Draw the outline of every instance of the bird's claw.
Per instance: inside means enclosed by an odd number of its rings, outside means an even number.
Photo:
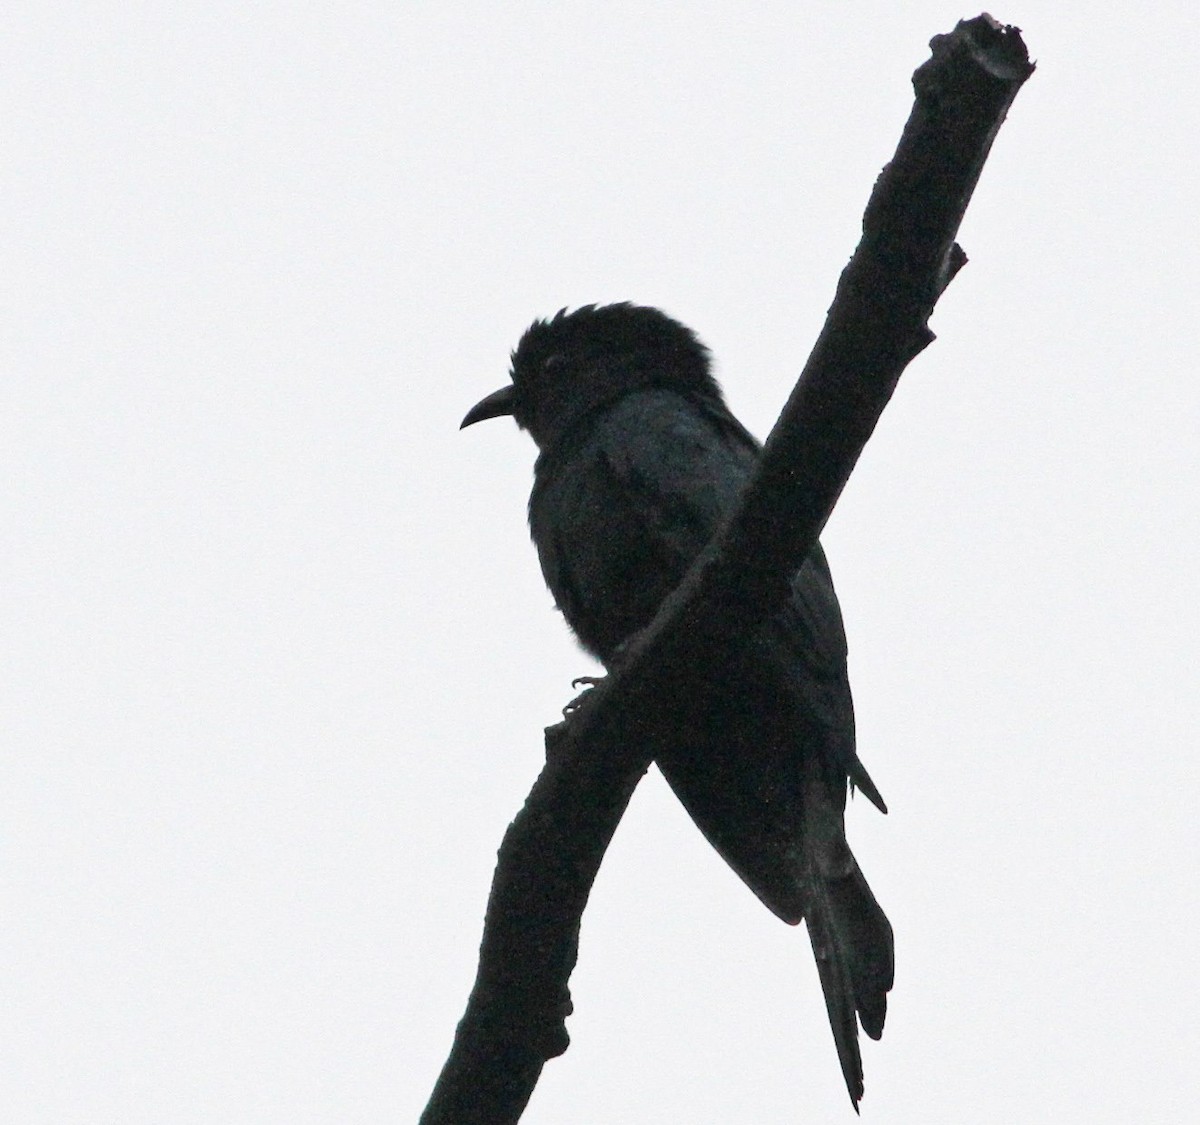
[[[575,678],[571,682],[572,688],[577,688],[580,684],[586,685],[585,689],[566,705],[562,709],[563,718],[570,718],[581,706],[592,690],[602,681],[602,677],[583,676]]]

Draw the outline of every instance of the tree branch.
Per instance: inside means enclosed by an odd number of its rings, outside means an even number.
[[[736,511],[643,632],[632,639],[619,667],[584,698],[563,723],[546,730],[547,763],[502,843],[487,910],[477,978],[452,1050],[421,1120],[423,1125],[498,1125],[519,1120],[546,1060],[564,1052],[569,1042],[564,1022],[572,1008],[567,983],[575,963],[581,915],[601,860],[638,781],[672,737],[672,716],[723,667],[723,652],[785,603],[791,577],[814,545],[906,364],[934,339],[926,324],[940,294],[967,259],[953,240],[996,134],[1017,91],[1033,70],[1018,31],[982,15],[931,41],[932,57],[913,74],[916,101],[894,158],[878,178],[865,213],[863,239],[843,273],[827,321]]]

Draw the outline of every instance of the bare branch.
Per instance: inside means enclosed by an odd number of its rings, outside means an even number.
[[[637,783],[654,757],[668,746],[674,723],[659,720],[665,709],[677,714],[709,678],[720,674],[725,650],[783,604],[791,576],[814,545],[904,368],[934,338],[926,325],[937,299],[967,258],[953,240],[997,132],[1015,95],[1033,70],[1018,31],[982,15],[931,41],[932,56],[914,75],[916,101],[895,156],[880,175],[866,209],[862,241],[841,277],[833,306],[807,365],[764,449],[757,472],[732,517],[645,631],[632,640],[622,662],[563,723],[546,731],[547,763],[502,843],[488,905],[477,979],[447,1062],[421,1120],[424,1125],[498,1124],[518,1121],[546,1060],[567,1050],[565,1020],[572,1009],[567,984],[576,956],[580,919],[601,860]]]

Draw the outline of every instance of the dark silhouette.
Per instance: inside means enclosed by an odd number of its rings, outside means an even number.
[[[512,356],[512,384],[487,397],[469,412],[462,425],[510,413],[540,447],[528,517],[547,583],[579,641],[608,666],[619,661],[625,641],[646,626],[728,515],[754,470],[760,446],[730,413],[709,370],[708,352],[690,330],[656,309],[622,304],[583,308],[532,324]],[[882,1034],[893,971],[892,930],[846,844],[842,819],[849,782],[885,812],[885,804],[857,755],[842,621],[824,554],[817,544],[791,582],[791,601],[734,650],[719,679],[711,679],[662,720],[676,728],[675,748],[656,759],[662,772],[705,836],[766,905],[789,924],[806,919],[846,1086],[856,1106],[864,1091],[857,1023],[874,1039]]]
[[[730,643],[766,650],[784,626],[761,624],[773,615],[803,619],[790,580],[795,568],[821,571],[814,545],[904,370],[934,338],[927,323],[942,292],[967,260],[954,239],[995,138],[1016,95],[1034,70],[1019,31],[984,14],[930,40],[931,56],[913,73],[914,104],[895,153],[874,183],[863,219],[863,236],[841,276],[824,326],[731,516],[649,623],[616,654],[611,673],[568,718],[546,730],[547,761],[501,842],[484,920],[478,968],[462,1018],[421,1119],[422,1125],[516,1125],[548,1060],[562,1055],[569,1043],[565,1022],[572,1009],[568,982],[577,960],[580,921],[597,872],[631,795],[652,758],[662,761],[681,790],[690,778],[704,784],[702,753],[715,753],[713,771],[731,757],[701,724],[713,693],[728,698],[725,672],[747,668],[750,657],[729,661]],[[840,842],[844,781],[838,777],[838,794],[803,809],[816,840]],[[844,975],[840,990],[831,963],[824,966],[852,1064],[855,1026]],[[465,423],[513,411],[526,418],[532,407],[506,388],[471,412]],[[770,833],[749,818],[737,826],[769,855]],[[831,772],[819,753],[797,754],[812,779]],[[695,752],[682,759],[674,724],[695,739]],[[765,754],[759,748],[745,773],[761,772]],[[766,693],[751,683],[747,701],[731,717]],[[763,805],[750,791],[747,808]],[[771,792],[769,776],[758,791]],[[739,857],[754,851],[739,844]]]

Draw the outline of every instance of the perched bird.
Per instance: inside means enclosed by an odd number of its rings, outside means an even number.
[[[657,309],[624,303],[580,308],[531,325],[512,354],[511,384],[481,400],[461,425],[510,414],[539,447],[529,508],[529,525],[547,585],[580,643],[608,666],[619,660],[623,643],[646,625],[720,526],[753,472],[761,446],[728,411],[710,368],[708,351],[690,330]],[[863,1092],[858,1022],[871,1038],[881,1037],[893,975],[893,932],[846,843],[843,820],[848,787],[857,787],[884,813],[887,808],[857,756],[843,623],[824,554],[818,543],[793,578],[791,602],[752,634],[681,719],[686,745],[656,759],[661,771],[703,834],[764,903],[788,924],[806,920],[845,1081],[855,1109]]]

